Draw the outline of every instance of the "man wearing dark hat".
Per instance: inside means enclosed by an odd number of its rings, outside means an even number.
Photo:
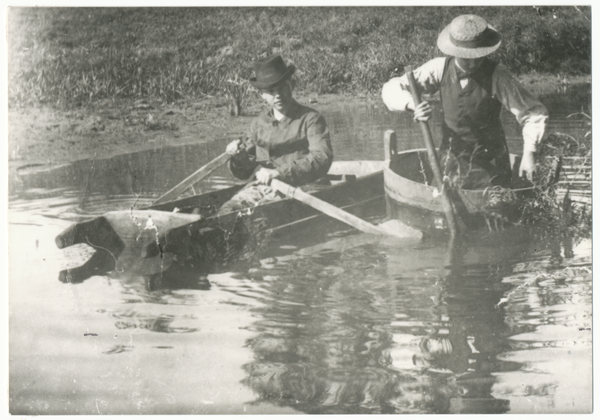
[[[333,154],[327,126],[324,119],[317,111],[299,104],[293,97],[294,82],[291,77],[295,70],[293,65],[287,66],[279,55],[252,62],[256,76],[249,81],[259,91],[270,108],[252,122],[246,138],[234,141],[227,146],[226,152],[232,155],[229,165],[230,170],[235,177],[242,179],[250,179],[253,175],[256,179],[220,208],[219,213],[223,214],[281,198],[269,185],[270,181],[276,178],[294,186],[303,186],[303,189],[310,189],[326,182],[326,176],[333,159]]]
[[[503,106],[514,115],[521,126],[524,143],[522,159],[518,174],[532,180],[535,166],[534,153],[544,134],[548,114],[546,108],[513,77],[506,67],[491,60],[487,57],[501,45],[501,35],[481,17],[473,15],[462,15],[457,17],[440,33],[437,43],[439,50],[452,57],[435,58],[414,71],[414,76],[422,92],[432,94],[439,91],[443,115],[442,142],[440,149],[440,159],[446,175],[451,177],[453,185],[466,189],[478,189],[493,185],[511,187],[511,170],[508,150],[499,112]],[[405,75],[390,80],[384,86],[382,92],[383,101],[391,111],[413,111],[415,120],[426,121],[431,117],[432,107],[425,101],[415,107],[410,93],[408,80]]]

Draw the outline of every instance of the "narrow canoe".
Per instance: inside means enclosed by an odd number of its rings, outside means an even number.
[[[290,198],[218,216],[216,211],[245,185],[241,184],[144,208],[110,212],[91,220],[73,224],[56,237],[56,244],[60,249],[79,244],[86,244],[96,250],[91,258],[81,266],[63,270],[58,277],[63,282],[80,282],[92,276],[110,272],[134,272],[147,276],[163,275],[172,266],[190,266],[198,273],[211,273],[225,270],[238,262],[251,260],[266,243],[268,237],[279,231],[284,231],[291,226],[307,224],[316,219],[329,219],[316,210]],[[329,172],[331,185],[310,193],[321,199],[360,217],[364,216],[377,200],[382,203],[384,199],[383,180],[383,161],[334,162]],[[344,228],[342,223],[330,218],[326,223],[331,227]],[[310,234],[318,236],[322,231],[315,231]]]
[[[390,130],[385,135],[384,143],[385,153],[384,176],[384,185],[388,217],[399,219],[409,225],[422,231],[431,233],[447,231],[447,224],[444,213],[442,198],[434,186],[426,149],[415,149],[398,152],[396,134]],[[502,193],[495,189],[475,190],[469,190],[459,189],[457,193],[459,208],[455,209],[468,229],[477,229],[486,226],[491,229],[502,229],[505,223],[516,220],[517,216],[515,208],[505,208],[501,210],[488,206],[493,194]],[[513,168],[513,179],[517,178],[520,161],[520,156],[511,155],[511,164]],[[511,191],[521,197],[532,192],[533,187],[528,186],[504,191]]]

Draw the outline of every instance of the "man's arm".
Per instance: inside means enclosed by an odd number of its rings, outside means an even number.
[[[526,175],[528,179],[532,180],[535,165],[534,154],[538,145],[544,136],[548,114],[546,107],[526,89],[522,86],[516,78],[509,72],[505,66],[499,64],[494,72],[493,85],[493,93],[503,105],[508,110],[515,116],[522,129],[522,134],[524,142],[522,159],[519,171],[519,176]]]
[[[331,145],[329,131],[324,118],[316,112],[312,112],[307,116],[304,129],[308,143],[309,154],[299,159],[279,165],[277,169],[280,174],[280,179],[295,185],[303,185],[314,181],[326,175],[330,167],[333,160],[333,151]]]
[[[382,89],[382,97],[383,101],[390,111],[413,111],[416,109],[409,88],[409,83],[406,75],[394,78],[385,83]],[[414,76],[421,93],[433,94],[439,90],[446,60],[447,59],[442,57],[431,60],[413,71]]]

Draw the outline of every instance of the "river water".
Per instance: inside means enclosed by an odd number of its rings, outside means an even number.
[[[282,238],[270,247],[286,251],[280,259],[265,255],[260,264],[245,271],[213,274],[182,287],[149,290],[141,276],[117,272],[94,276],[78,284],[58,282],[58,271],[88,256],[86,249],[58,250],[53,239],[70,224],[108,211],[145,205],[196,169],[222,152],[229,138],[209,144],[157,149],[103,160],[78,162],[49,171],[23,167],[20,178],[12,180],[9,207],[9,398],[11,414],[190,414],[549,413],[590,413],[592,409],[592,241],[576,239],[572,254],[525,235],[500,234],[492,241],[454,246],[443,241],[402,242],[341,231],[332,233],[321,243],[305,249],[296,235]],[[330,126],[337,160],[383,159],[383,131],[396,129],[402,149],[421,147],[420,129],[406,118],[387,112],[381,105],[367,104],[360,106],[337,106],[322,110]],[[590,127],[573,113],[590,110],[591,97],[588,89],[543,94],[551,113],[550,131],[560,131],[581,139]],[[511,150],[519,152],[519,129],[509,115],[504,118]],[[221,169],[201,188],[219,188],[231,181]],[[433,135],[440,135],[434,120]]]

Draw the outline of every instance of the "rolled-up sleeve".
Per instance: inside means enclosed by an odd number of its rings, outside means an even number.
[[[499,64],[494,72],[493,85],[494,94],[507,110],[513,114],[522,128],[522,134],[524,142],[524,152],[533,152],[537,150],[537,146],[544,136],[548,116],[548,112],[545,106],[535,97],[508,71],[504,65]]]
[[[316,112],[312,112],[307,115],[301,130],[303,136],[308,140],[308,154],[304,155],[303,157],[288,161],[286,160],[278,164],[277,169],[281,175],[281,179],[294,185],[301,185],[312,182],[326,175],[330,167],[333,160],[333,152],[331,144],[329,131],[324,118]]]
[[[410,93],[406,90],[401,77],[397,77],[391,79],[383,85],[382,92],[382,99],[387,108],[391,111],[406,111],[409,104],[412,104],[412,99]]]
[[[390,111],[403,111],[412,110],[415,108],[409,86],[407,75],[393,78],[384,84],[382,91],[382,98],[384,103]],[[439,89],[446,59],[443,56],[432,60],[413,70],[413,74],[417,83],[420,93],[435,94]]]

